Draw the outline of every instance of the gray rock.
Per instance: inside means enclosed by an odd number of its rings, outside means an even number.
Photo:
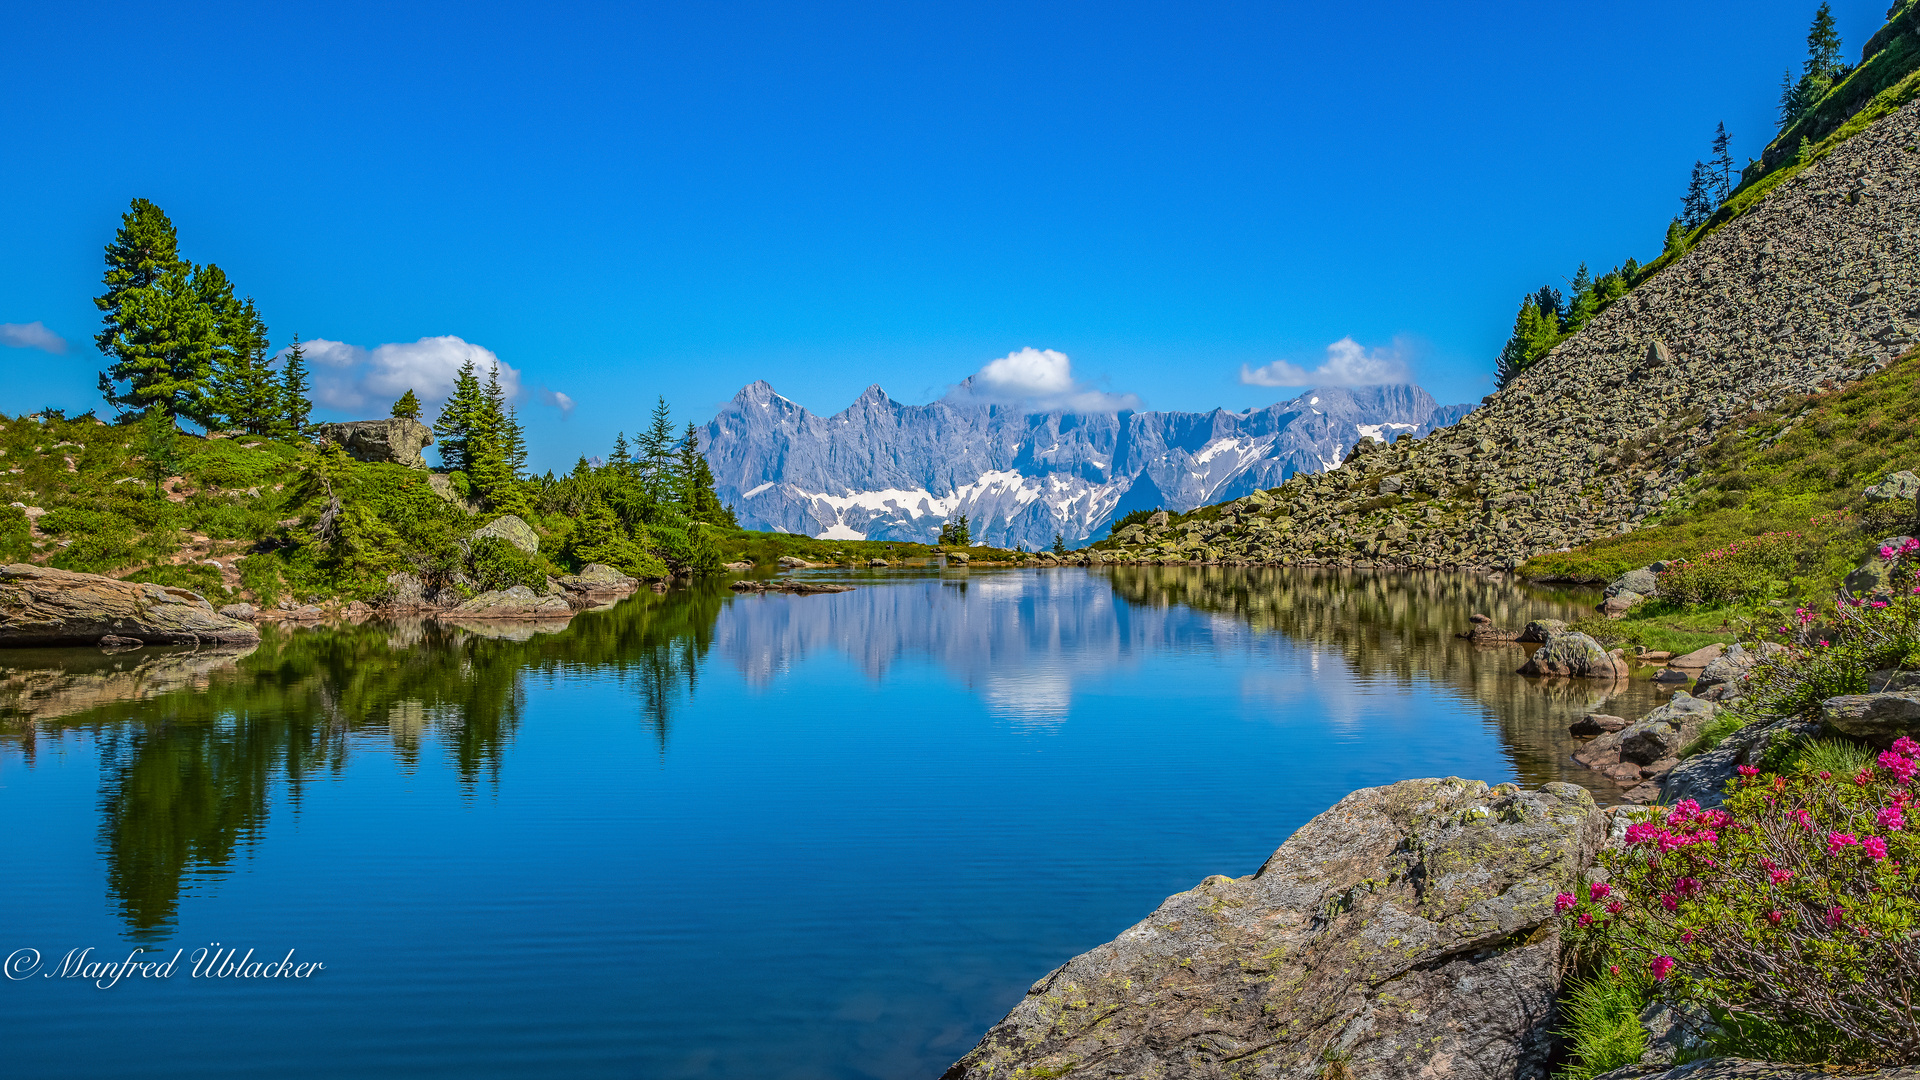
[[[1541,619],[1528,622],[1517,640],[1528,643],[1544,643],[1556,634],[1565,632],[1568,623],[1555,619]]]
[[[1659,801],[1670,805],[1683,799],[1693,799],[1706,809],[1721,805],[1727,785],[1736,778],[1738,766],[1759,767],[1766,750],[1774,741],[1808,737],[1820,731],[1820,722],[1789,719],[1749,725],[1731,734],[1716,747],[1684,759],[1666,775],[1659,789]]]
[[[1920,734],[1920,690],[1845,695],[1827,699],[1821,706],[1822,719],[1831,727],[1845,734],[1884,746],[1900,736]]]
[[[491,537],[503,540],[529,555],[537,554],[539,549],[539,535],[528,524],[515,515],[507,514],[495,519],[472,534],[473,539]]]
[[[888,560],[882,558],[875,557],[869,559],[868,563],[869,567],[878,568],[885,568],[889,566]]]
[[[542,596],[525,586],[516,585],[508,589],[482,593],[456,606],[446,613],[450,617],[463,620],[518,619],[546,619],[571,617],[572,607],[564,598],[555,596]]]
[[[1640,1064],[1644,1066],[1671,1067],[1677,1062],[1701,1058],[1713,1038],[1722,1033],[1703,1008],[1688,1004],[1676,1004],[1658,999],[1641,1011],[1638,1020],[1648,1036],[1648,1049],[1641,1057]]]
[[[389,587],[387,605],[395,608],[410,609],[421,607],[425,604],[424,582],[418,576],[408,572],[395,572],[384,579]]]
[[[597,563],[588,563],[578,573],[564,576],[555,579],[561,587],[572,592],[587,594],[622,594],[637,591],[641,580],[613,567]]]
[[[189,590],[18,563],[0,567],[0,647],[93,645],[108,634],[136,638],[147,644],[254,644],[260,633],[252,624],[218,613],[206,598]]]
[[[1897,565],[1896,561],[1883,558],[1879,555],[1879,549],[1886,547],[1898,549],[1913,538],[1905,536],[1896,536],[1883,539],[1861,564],[1845,578],[1843,584],[1846,591],[1857,597],[1889,597],[1896,587],[1893,577]]]
[[[430,489],[443,500],[461,509],[471,516],[481,512],[478,504],[464,497],[455,489],[453,480],[449,475],[441,473],[431,473],[427,478]]]
[[[1913,502],[1920,499],[1920,476],[1909,470],[1903,470],[1889,475],[1883,482],[1866,488],[1862,494],[1871,501],[1898,501]]]
[[[1710,663],[1725,653],[1726,645],[1719,643],[1715,643],[1697,650],[1669,660],[1668,666],[1682,670],[1701,671]]]
[[[1767,658],[1786,652],[1785,647],[1777,643],[1767,642],[1759,645],[1757,649],[1738,643],[1726,648],[1721,655],[1710,660],[1700,672],[1695,690],[1703,691],[1725,684],[1743,684],[1758,665]]]
[[[950,565],[965,567],[970,563],[970,556],[965,552],[956,551],[945,553],[945,558]]]
[[[1570,725],[1569,732],[1577,738],[1591,739],[1607,733],[1621,731],[1629,726],[1629,721],[1620,717],[1603,714],[1591,714]]]
[[[340,444],[351,456],[360,461],[393,463],[416,469],[427,468],[420,450],[434,442],[431,427],[417,420],[396,418],[317,425],[316,436]]]
[[[777,561],[777,565],[782,568],[793,569],[800,569],[811,568],[813,564],[804,559],[791,555],[780,557]]]
[[[1680,750],[1695,739],[1716,714],[1716,705],[1679,691],[1668,703],[1657,708],[1620,732],[1620,758],[1645,766],[1667,758],[1677,757]]]
[[[1710,1058],[1668,1069],[1663,1066],[1633,1065],[1601,1074],[1594,1080],[1834,1080],[1834,1073],[1815,1066],[1780,1064],[1735,1058]],[[1879,1070],[1846,1074],[1848,1080],[1920,1080],[1920,1067],[1904,1066]]]
[[[1238,879],[1215,876],[1168,900],[1146,920],[1041,979],[983,1041],[945,1074],[947,1080],[994,1080],[1037,1075],[1066,1078],[1230,1076],[1318,1077],[1330,1061],[1340,1061],[1351,1076],[1377,1078],[1429,1076],[1543,1077],[1554,1039],[1558,944],[1552,898],[1574,884],[1604,838],[1605,822],[1584,789],[1553,783],[1538,791],[1449,779],[1412,781],[1354,792],[1290,837],[1255,875]]]
[[[1628,592],[1644,597],[1658,595],[1658,578],[1650,568],[1640,568],[1628,572],[1608,585],[1605,589],[1603,595],[1610,598]]]
[[[1609,596],[1596,609],[1608,617],[1616,619],[1624,617],[1632,608],[1645,600],[1641,594],[1630,591],[1622,591]]]
[[[1611,652],[1604,649],[1591,637],[1582,632],[1557,634],[1538,650],[1518,671],[1524,675],[1587,678],[1626,679],[1629,667],[1619,649]]]
[[[232,603],[219,608],[218,613],[226,617],[247,622],[253,621],[257,615],[257,610],[249,603]]]

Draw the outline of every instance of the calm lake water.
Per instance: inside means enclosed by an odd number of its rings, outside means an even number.
[[[0,982],[0,1052],[8,1077],[255,1076],[906,1078],[937,1076],[1043,975],[1212,873],[1249,874],[1292,830],[1354,788],[1432,775],[1611,786],[1568,761],[1567,723],[1597,706],[1632,717],[1656,703],[1645,681],[1610,702],[1588,688],[1519,679],[1525,646],[1477,648],[1452,637],[1477,610],[1509,625],[1574,614],[1592,602],[1474,578],[1220,568],[854,574],[855,592],[804,597],[735,595],[716,584],[638,597],[523,641],[424,622],[276,631],[245,657],[161,650],[0,652],[0,954],[39,950],[39,970]],[[192,978],[192,951],[211,944],[326,966],[303,981]],[[47,978],[68,951],[92,947],[94,960],[188,952],[172,976],[98,988],[83,979]]]

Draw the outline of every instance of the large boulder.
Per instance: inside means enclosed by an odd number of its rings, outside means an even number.
[[[131,638],[147,644],[244,645],[258,642],[260,634],[252,624],[220,613],[203,596],[187,590],[147,583],[127,582],[99,575],[77,573],[26,564],[0,566],[0,647],[90,645],[107,636]]]
[[[1554,635],[1566,632],[1567,625],[1564,621],[1555,619],[1539,619],[1528,622],[1517,640],[1527,643],[1545,643]]]
[[[1044,977],[974,1049],[945,1073],[946,1080],[1012,1080],[1015,1076],[1320,1077],[1330,1060],[1344,1063],[1347,1075],[1384,1080],[1425,1076],[1544,1077],[1555,1026],[1554,999],[1559,979],[1554,894],[1572,888],[1604,837],[1605,824],[1587,791],[1559,782],[1535,791],[1450,778],[1414,780],[1354,792],[1297,831],[1249,878],[1212,877],[1164,902],[1149,918]]]
[[[1906,536],[1896,536],[1883,539],[1860,565],[1843,580],[1844,588],[1856,597],[1889,598],[1897,588],[1893,578],[1898,562],[1881,554],[1883,550],[1901,551],[1913,538]],[[1902,581],[1898,585],[1905,586],[1908,582]]]
[[[361,461],[393,463],[424,470],[427,466],[420,452],[424,447],[433,444],[432,428],[418,420],[398,418],[317,425],[316,433],[319,437],[338,443],[354,458]]]
[[[1909,470],[1904,470],[1890,474],[1883,482],[1864,489],[1863,496],[1872,501],[1891,501],[1914,502],[1920,499],[1920,476]]]
[[[1628,665],[1619,649],[1610,652],[1585,633],[1572,632],[1554,635],[1518,670],[1522,675],[1589,678],[1626,679],[1629,673]]]
[[[529,555],[537,554],[539,547],[539,536],[531,526],[515,515],[507,514],[495,519],[473,533],[473,540],[488,537],[500,539]]]
[[[454,607],[445,614],[451,617],[463,620],[514,619],[546,619],[571,617],[572,607],[565,598],[558,596],[543,596],[524,586],[517,585],[507,589],[482,593]]]
[[[1722,802],[1727,785],[1735,778],[1740,766],[1760,767],[1769,747],[1777,741],[1809,738],[1821,730],[1820,722],[1789,719],[1751,724],[1733,733],[1715,747],[1684,759],[1663,777],[1658,795],[1659,802],[1669,805],[1691,798],[1705,808],[1718,807]]]
[[[622,594],[637,591],[641,580],[606,564],[588,563],[576,574],[566,575],[556,579],[558,585],[571,592],[587,594]]]
[[[1920,691],[1902,691],[1844,695],[1828,699],[1822,704],[1821,715],[1827,725],[1847,735],[1884,746],[1901,736],[1911,736],[1920,733]]]
[[[1611,598],[1629,592],[1644,597],[1656,595],[1658,591],[1658,577],[1651,568],[1639,568],[1628,572],[1612,582],[1604,589],[1604,596]]]

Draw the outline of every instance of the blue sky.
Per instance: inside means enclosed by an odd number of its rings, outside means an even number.
[[[11,5],[0,91],[6,151],[0,185],[0,324],[39,324],[65,342],[0,348],[0,411],[93,407],[101,252],[131,197],[150,197],[174,217],[187,258],[216,262],[259,304],[276,337],[329,341],[332,417],[383,414],[387,387],[442,371],[453,353],[495,356],[512,369],[538,466],[562,466],[640,426],[657,393],[700,423],[743,384],[760,377],[816,412],[835,412],[875,381],[901,401],[929,401],[997,359],[1034,348],[993,370],[1052,400],[1124,399],[1161,409],[1249,408],[1293,396],[1288,388],[1243,382],[1246,368],[1307,377],[1335,352],[1343,365],[1405,366],[1443,401],[1477,400],[1522,293],[1591,265],[1654,257],[1692,165],[1724,120],[1742,162],[1770,136],[1781,70],[1800,63],[1813,2],[1742,3],[1184,4],[485,5]],[[1883,16],[1886,0],[1835,2],[1850,62]]]

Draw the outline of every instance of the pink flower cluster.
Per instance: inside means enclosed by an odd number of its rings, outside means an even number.
[[[1880,556],[1884,559],[1891,560],[1907,554],[1920,552],[1920,540],[1909,536],[1899,546],[1889,545],[1883,545],[1880,549]]]

